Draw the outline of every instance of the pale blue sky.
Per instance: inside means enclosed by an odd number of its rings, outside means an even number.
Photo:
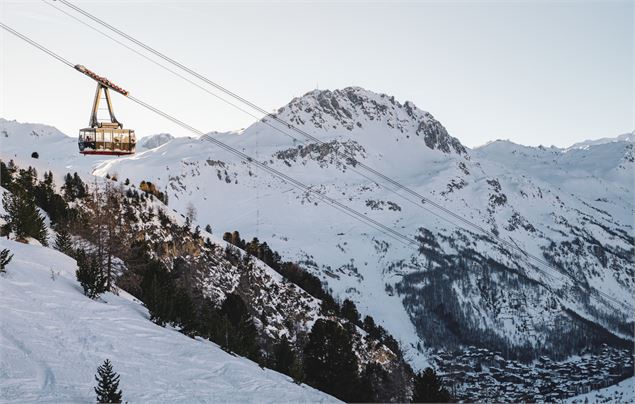
[[[410,100],[439,119],[452,134],[471,147],[500,137],[528,145],[569,145],[580,140],[621,134],[634,129],[634,1],[419,1],[397,2],[359,1],[297,2],[279,1],[71,1],[270,111],[314,88],[333,89],[354,85],[395,96],[400,101]],[[0,0],[0,20],[47,46],[73,62],[83,64],[131,91],[135,95],[205,131],[239,129],[255,121],[83,26],[39,0]],[[51,124],[72,135],[87,124],[95,83],[6,33],[0,32],[0,117]],[[114,101],[118,118],[141,135],[168,131],[178,136],[190,134],[117,95]]]

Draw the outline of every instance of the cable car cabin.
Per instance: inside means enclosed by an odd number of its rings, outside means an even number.
[[[115,118],[109,91],[111,89],[125,96],[129,94],[127,91],[111,82],[107,79],[98,75],[81,65],[76,65],[75,69],[83,73],[97,81],[97,86],[89,123],[90,127],[81,129],[79,133],[78,144],[80,153],[86,155],[129,155],[135,153],[136,138],[134,130],[128,129],[123,129],[123,125]],[[98,120],[97,114],[103,93],[110,119],[104,122]]]
[[[80,130],[78,142],[80,153],[87,155],[125,155],[134,154],[136,141],[134,130],[126,129],[121,129],[116,125],[113,126],[102,124],[102,127],[92,128],[85,128]]]

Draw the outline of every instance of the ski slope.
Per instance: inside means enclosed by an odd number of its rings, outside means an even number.
[[[1,239],[0,249],[9,248],[14,256],[5,273],[0,277],[0,402],[92,402],[95,397],[93,390],[95,369],[108,357],[121,377],[120,383],[124,400],[130,402],[331,402],[335,399],[310,387],[293,383],[289,377],[261,367],[249,360],[226,353],[215,344],[205,340],[190,338],[172,329],[160,327],[149,321],[148,311],[132,296],[123,291],[117,295],[109,293],[94,301],[84,296],[81,287],[75,279],[76,262],[72,259],[52,249]]]
[[[598,390],[592,391],[586,394],[576,396],[566,400],[566,404],[572,404],[583,403],[587,404],[600,403],[619,403],[624,404],[631,403],[635,403],[635,378],[631,377],[615,385]]]

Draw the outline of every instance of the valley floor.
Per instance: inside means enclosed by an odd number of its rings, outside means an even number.
[[[556,361],[544,356],[530,363],[504,359],[499,352],[494,352],[481,348],[470,347],[451,352],[439,352],[435,357],[436,366],[447,381],[449,387],[457,399],[469,401],[534,402],[558,402],[591,391],[595,391],[628,378],[632,379],[634,366],[632,352],[626,349],[618,349],[606,346],[594,353],[588,352],[581,356],[573,356],[561,361]],[[635,400],[635,391],[630,391],[630,397]]]
[[[211,342],[192,339],[172,329],[160,327],[151,322],[144,306],[124,291],[117,296],[108,292],[95,302],[84,296],[74,274],[76,266],[74,260],[52,249],[1,239],[0,248],[9,248],[14,256],[5,273],[0,276],[0,402],[94,402],[94,375],[98,366],[108,357],[113,363],[114,369],[120,374],[124,400],[131,402],[331,402],[335,399],[310,387],[294,384],[289,377],[261,367],[246,359],[230,355]]]

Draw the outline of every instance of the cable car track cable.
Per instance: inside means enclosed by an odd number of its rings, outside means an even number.
[[[206,141],[213,143],[220,148],[233,154],[249,164],[254,165],[282,180],[287,183],[308,193],[312,194],[326,203],[332,206],[354,218],[372,225],[372,227],[406,245],[413,245],[418,246],[419,242],[415,239],[410,237],[391,228],[340,202],[285,174],[254,159],[250,156],[214,138],[157,108],[129,94],[127,98],[145,108],[200,136]],[[4,29],[74,69],[75,65],[31,39],[0,22],[0,26]]]
[[[506,240],[480,225],[460,215],[414,190],[409,187],[361,162],[352,153],[345,151],[341,154],[345,155],[344,164],[358,166],[418,199],[420,203],[407,199],[395,190],[390,191],[419,207],[426,203],[431,205],[448,215],[470,227],[502,243],[508,247],[519,252],[523,255],[568,277],[575,282],[580,282],[571,274],[520,247],[512,238],[508,236],[513,242]],[[261,113],[268,117],[302,135],[310,140],[319,144],[326,143],[292,124],[283,120],[248,100],[175,60],[126,33],[120,30],[101,19],[66,0],[56,0],[136,44],[146,50],[181,69]],[[463,227],[444,217],[426,209],[427,211],[448,222],[458,227]],[[336,150],[336,155],[342,153]],[[351,159],[352,163],[346,160]],[[609,298],[609,294],[604,297]],[[288,134],[277,128],[283,133]],[[604,293],[598,290],[599,293]]]
[[[409,237],[376,221],[336,200],[325,195],[275,169],[255,160],[248,155],[214,138],[178,119],[139,99],[128,94],[127,98],[147,109],[155,113],[200,136],[205,140],[213,143],[222,149],[235,155],[249,164],[253,164],[295,187],[312,194],[344,213],[354,218],[359,221],[365,222],[383,234],[395,239],[403,244],[411,246],[417,246],[417,250],[420,243],[415,239]],[[60,61],[75,70],[75,65],[31,39],[0,22],[0,26],[28,43]],[[549,279],[554,280],[553,276],[548,273],[544,273]]]
[[[107,38],[112,40],[129,50],[170,73],[182,79],[209,94],[228,104],[270,127],[274,130],[301,143],[306,144],[303,140],[296,137],[274,125],[264,118],[256,115],[250,112],[213,92],[179,73],[152,59],[146,55],[131,47],[102,31],[96,28],[56,6],[46,0],[41,1],[73,19]],[[457,227],[461,228],[461,226],[442,216],[424,206],[421,206],[420,202],[411,199],[404,195],[398,193],[396,190],[383,185],[383,187],[403,199],[435,216],[452,224]],[[381,186],[376,180],[364,174],[347,163],[350,170],[365,178],[371,182]],[[265,115],[271,117],[266,111],[262,110]],[[323,143],[320,139],[314,139],[318,142]],[[335,154],[340,154],[336,149]]]
[[[361,222],[365,222],[382,233],[406,245],[417,246],[417,252],[420,242],[391,228],[340,202],[323,194],[275,169],[255,160],[248,155],[218,140],[166,113],[128,94],[127,98],[167,119],[215,144],[219,147],[237,156],[249,164],[253,164],[299,189],[312,194],[331,206]],[[0,22],[0,26],[4,29],[70,67],[75,68],[72,63],[22,34]],[[599,290],[592,288],[589,292],[593,294],[598,294],[611,301],[623,307],[631,309],[633,308],[625,302],[619,301]],[[554,276],[541,268],[533,267],[551,280],[555,280]],[[568,274],[557,271],[560,275],[566,275],[577,285],[584,289],[580,282]],[[554,293],[548,285],[540,282],[544,287]],[[518,274],[527,278],[527,274]],[[558,279],[565,286],[563,279]],[[523,250],[520,251],[526,254]]]
[[[572,274],[531,253],[520,247],[512,237],[508,236],[512,242],[506,240],[480,225],[462,216],[394,179],[361,162],[352,154],[345,149],[343,153],[346,157],[343,162],[350,166],[358,166],[396,187],[397,190],[387,189],[393,193],[438,217],[458,227],[462,227],[447,218],[432,211],[422,205],[426,203],[470,227],[502,243],[508,247],[519,252],[526,257],[569,278],[575,283],[583,284],[577,279]],[[319,144],[326,143],[292,124],[281,119],[248,100],[162,53],[120,30],[99,18],[66,0],[56,0],[136,44],[146,50],[172,64],[261,113],[268,117],[311,140]],[[614,302],[624,306],[624,303],[597,289],[591,288],[591,293],[597,293]],[[420,203],[411,200],[396,191],[402,190],[418,199]],[[342,153],[336,150],[335,155]],[[289,134],[277,128],[288,136]],[[371,179],[374,183],[378,182]]]

